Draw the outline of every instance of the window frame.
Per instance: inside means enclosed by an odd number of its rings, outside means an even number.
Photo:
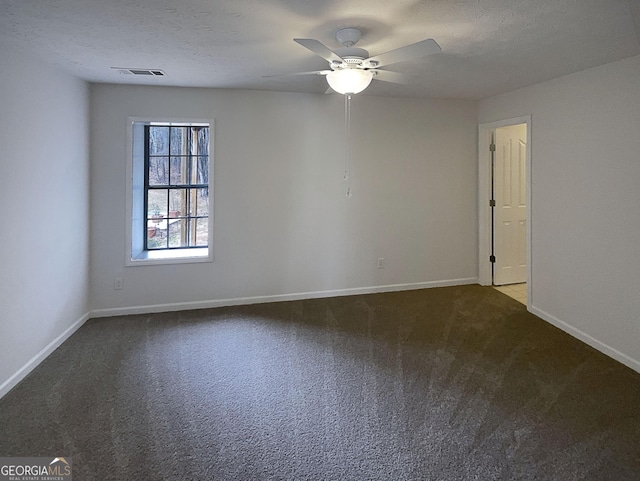
[[[213,217],[214,203],[213,175],[214,171],[214,143],[215,127],[213,119],[190,119],[135,117],[127,117],[127,165],[126,238],[126,253],[125,266],[209,262],[213,262],[214,221]],[[145,215],[147,202],[145,184],[147,175],[145,171],[146,163],[146,150],[145,127],[150,125],[187,126],[195,125],[208,126],[209,130],[208,194],[209,198],[208,221],[208,247],[195,246],[160,249],[146,249],[146,233],[147,219]]]

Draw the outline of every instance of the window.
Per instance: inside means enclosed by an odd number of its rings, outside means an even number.
[[[208,165],[209,127],[196,125],[186,126],[158,125],[145,125],[145,210],[147,221],[145,240],[145,250],[208,247]]]
[[[211,260],[212,227],[211,222],[212,194],[209,183],[211,170],[210,151],[211,139],[209,122],[168,122],[132,121],[130,134],[132,142],[130,204],[130,240],[131,250],[128,265],[143,263],[158,263]]]

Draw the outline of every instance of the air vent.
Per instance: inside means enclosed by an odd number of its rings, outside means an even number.
[[[121,74],[129,75],[146,76],[166,76],[163,70],[157,69],[150,69],[132,68],[110,67],[116,70]]]

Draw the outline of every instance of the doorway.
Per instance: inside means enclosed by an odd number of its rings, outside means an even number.
[[[531,116],[525,116],[492,123],[480,124],[479,130],[479,284],[484,285],[502,286],[500,290],[517,289],[521,292],[526,287],[526,306],[531,305],[531,148]]]

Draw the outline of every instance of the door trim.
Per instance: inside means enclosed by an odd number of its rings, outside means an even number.
[[[478,131],[478,227],[479,238],[478,247],[479,261],[478,274],[479,284],[485,286],[492,285],[492,267],[489,258],[491,254],[491,236],[492,232],[491,217],[491,209],[489,202],[491,195],[491,158],[490,145],[492,136],[496,128],[526,123],[527,137],[526,153],[527,157],[526,170],[526,190],[527,212],[526,238],[527,266],[527,310],[532,306],[532,257],[531,253],[532,225],[531,209],[532,191],[531,173],[532,169],[532,142],[531,127],[532,119],[531,115],[527,115],[494,122],[479,124]]]

